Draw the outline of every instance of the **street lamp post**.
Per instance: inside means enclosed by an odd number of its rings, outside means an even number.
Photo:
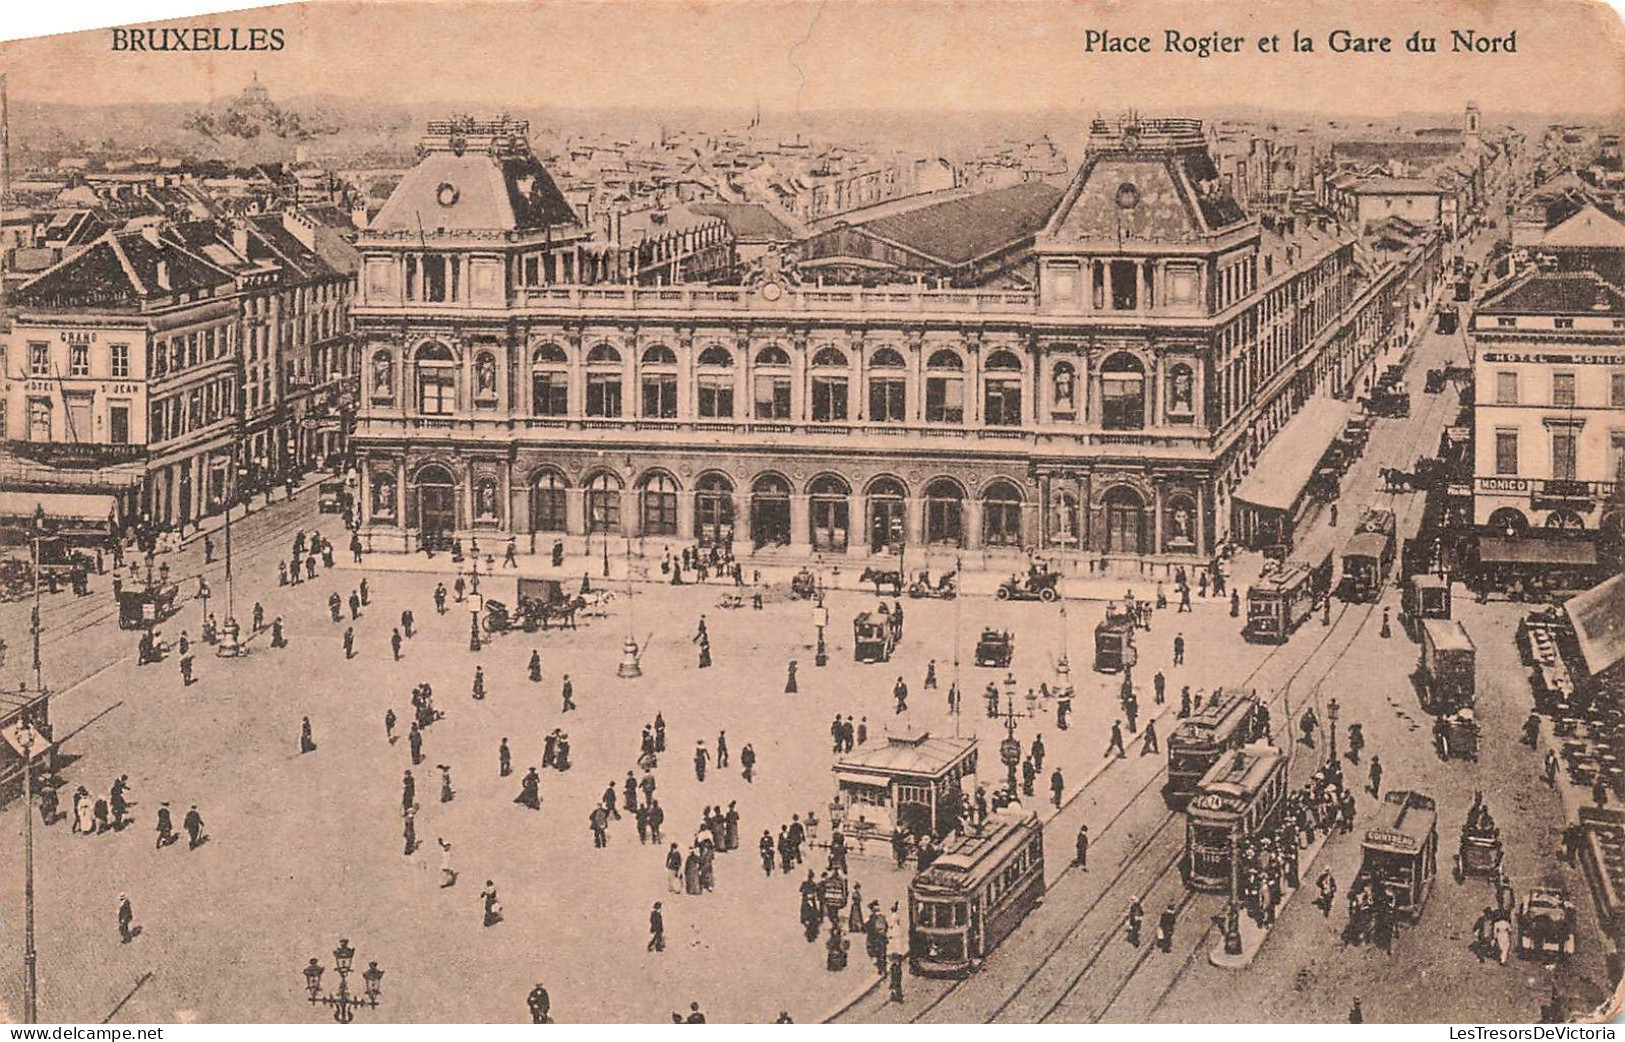
[[[351,972],[355,952],[346,939],[341,939],[333,954],[340,981],[337,991],[331,995],[321,995],[321,980],[325,970],[314,956],[302,970],[311,1005],[327,1005],[334,1009],[334,1020],[342,1024],[352,1023],[356,1009],[360,1007],[376,1008],[381,994],[380,986],[384,971],[379,968],[377,962],[370,962],[367,970],[362,973],[364,992],[361,996],[352,995],[348,988],[347,979]]]
[[[822,667],[827,665],[828,659],[825,638],[825,631],[828,624],[829,613],[827,608],[824,604],[821,590],[813,613],[816,635],[815,666]]]
[[[1007,768],[1007,786],[1011,801],[1016,799],[1018,790],[1017,768],[1021,760],[1021,744],[1015,737],[1015,715],[1013,701],[1013,694],[1007,694],[1007,706],[1005,716],[1007,736],[1000,744],[1000,758]]]
[[[37,957],[35,946],[33,827],[32,749],[37,735],[25,716],[17,734],[18,744],[23,756],[24,801],[23,812],[25,827],[24,849],[25,871],[25,944],[24,948],[25,986],[24,1023],[37,1024]]]

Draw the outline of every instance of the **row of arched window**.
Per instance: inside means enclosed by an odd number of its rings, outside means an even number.
[[[853,366],[847,351],[830,345],[817,350],[810,362],[810,400],[804,407],[813,422],[847,422],[859,418],[854,394],[865,394],[862,418],[869,422],[908,422],[910,386],[904,355],[892,348],[882,347],[867,355],[861,387],[852,387]],[[788,420],[794,417],[791,358],[781,346],[767,345],[755,353],[752,386],[741,389],[734,376],[735,352],[718,344],[705,347],[696,358],[694,409],[700,419]],[[641,353],[637,388],[627,388],[622,351],[600,342],[586,354],[582,408],[587,417],[618,418],[634,415],[627,407],[628,392],[635,394],[640,418],[670,419],[679,416],[678,356],[666,345],[653,345]],[[1099,423],[1106,429],[1140,429],[1149,424],[1147,374],[1139,357],[1125,350],[1106,357],[1100,367]],[[982,422],[992,426],[1018,426],[1023,423],[1024,363],[1014,351],[994,350],[982,362]],[[932,424],[965,422],[965,360],[956,350],[938,349],[926,358],[923,377],[923,418]],[[423,415],[447,415],[458,410],[459,367],[455,354],[444,344],[429,341],[415,350],[416,408]],[[562,418],[572,414],[570,356],[557,344],[543,344],[531,354],[531,415]],[[1194,423],[1197,401],[1193,366],[1177,361],[1168,368],[1164,383],[1164,414],[1170,423]],[[1082,414],[1078,367],[1064,359],[1050,366],[1048,404],[1053,420],[1076,421]],[[497,354],[477,348],[472,369],[472,407],[496,408],[499,396]],[[396,365],[393,351],[379,348],[371,357],[368,377],[372,402],[391,405],[396,399]],[[749,396],[748,408],[740,409],[735,398],[742,391]]]
[[[980,546],[1021,547],[1037,534],[1047,546],[1081,548],[1082,520],[1077,493],[1065,486],[1053,488],[1033,531],[1023,526],[1023,513],[1029,498],[1017,482],[1001,478],[990,481],[973,498],[956,478],[941,475],[921,485],[921,530],[909,532],[907,483],[885,474],[864,484],[862,517],[854,515],[853,484],[837,474],[823,473],[805,482],[807,540],[818,552],[843,552],[856,543],[878,553],[918,538],[938,546],[967,546],[967,503],[980,510]],[[591,535],[614,535],[634,531],[644,536],[693,537],[705,546],[734,540],[738,523],[748,517],[750,539],[756,547],[790,544],[793,532],[791,481],[780,473],[766,472],[755,476],[741,502],[732,478],[718,471],[706,472],[694,481],[692,531],[681,532],[678,501],[683,488],[671,473],[654,468],[637,479],[629,501],[621,475],[607,469],[588,473],[580,484],[580,529]],[[458,480],[448,466],[433,462],[419,467],[408,480],[408,525],[429,532],[449,532],[459,527]],[[1104,493],[1104,550],[1126,553],[1151,552],[1151,511],[1138,491],[1122,484]],[[562,472],[547,466],[532,474],[528,489],[530,531],[560,533],[570,530],[567,500],[572,487]],[[1173,494],[1164,501],[1163,547],[1187,551],[1195,549],[1196,506],[1189,494]],[[471,488],[475,523],[501,523],[499,483],[494,475],[477,475]],[[392,471],[373,471],[370,489],[374,519],[395,521],[397,489]],[[624,516],[625,509],[636,510],[636,519]]]

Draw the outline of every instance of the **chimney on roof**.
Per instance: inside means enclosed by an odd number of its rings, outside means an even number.
[[[149,243],[155,246],[159,245],[160,240],[158,225],[151,223],[141,225],[140,231],[141,235]]]
[[[282,210],[281,217],[284,230],[299,240],[306,249],[314,252],[317,232],[316,221],[294,210]]]
[[[169,269],[167,260],[159,259],[156,265],[155,281],[159,289],[166,292],[171,289],[171,285],[169,275]]]
[[[244,258],[248,258],[249,240],[249,235],[246,222],[240,220],[231,222],[231,245],[234,251]]]

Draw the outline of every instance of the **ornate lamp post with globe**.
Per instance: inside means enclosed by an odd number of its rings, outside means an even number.
[[[321,994],[321,980],[325,971],[316,957],[312,957],[302,971],[311,1005],[327,1005],[333,1008],[335,1021],[342,1024],[352,1023],[356,1009],[360,1007],[376,1008],[381,994],[380,984],[384,974],[376,962],[370,962],[367,970],[363,972],[364,990],[361,996],[352,995],[348,987],[348,977],[351,972],[355,952],[346,939],[341,939],[333,954],[340,981],[337,991],[329,996]]]

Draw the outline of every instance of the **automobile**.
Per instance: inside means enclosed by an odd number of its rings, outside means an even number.
[[[1059,572],[1034,572],[1023,578],[1014,576],[1000,585],[995,594],[997,600],[1016,600],[1020,601],[1039,600],[1045,602],[1053,602],[1059,597],[1058,586],[1061,576]]]
[[[992,628],[984,628],[975,650],[975,664],[982,667],[1007,668],[1011,663],[1013,656],[1013,637],[1009,632]]]
[[[1532,887],[1521,900],[1518,909],[1518,949],[1520,954],[1531,955],[1554,954],[1560,957],[1571,955],[1575,952],[1575,909],[1561,890],[1549,887]]]

